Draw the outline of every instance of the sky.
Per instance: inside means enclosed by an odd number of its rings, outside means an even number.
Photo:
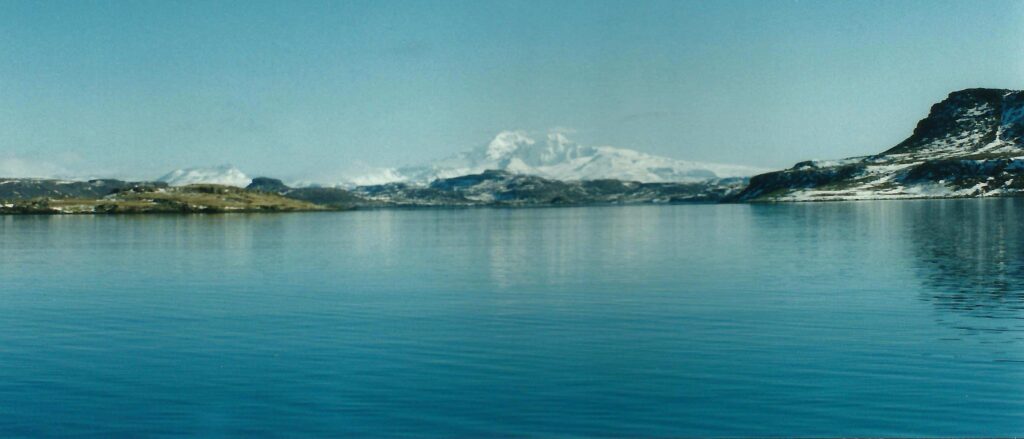
[[[680,159],[780,168],[805,159],[839,158],[880,152],[904,139],[932,105],[952,91],[972,87],[1024,89],[1024,1],[795,1],[791,0],[723,1],[488,1],[101,1],[47,2],[8,0],[0,2],[0,174],[27,173],[152,178],[181,167],[233,164],[249,174],[325,180],[362,167],[415,165],[485,144],[501,130],[522,130],[540,135],[552,130],[566,131],[580,144],[617,146]]]

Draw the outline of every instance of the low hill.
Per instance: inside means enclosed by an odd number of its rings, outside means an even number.
[[[85,197],[62,193],[57,197],[38,197],[14,199],[0,202],[0,214],[20,213],[25,214],[77,214],[100,213],[203,213],[304,211],[327,210],[327,207],[274,194],[220,185],[201,184],[178,187],[159,187],[140,185],[117,189],[106,195],[97,197]]]

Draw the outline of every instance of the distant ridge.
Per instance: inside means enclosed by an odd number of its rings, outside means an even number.
[[[380,169],[373,173],[353,177],[348,180],[350,186],[380,184],[396,182],[425,183],[435,180],[483,173],[488,170],[500,170],[516,174],[537,176],[562,181],[608,179],[649,183],[656,182],[703,182],[721,178],[744,177],[766,171],[762,169],[744,166],[685,161],[651,155],[628,149],[605,146],[584,146],[570,140],[563,132],[553,132],[538,140],[523,131],[505,131],[498,134],[486,145],[456,154],[428,165]]]
[[[172,187],[165,182],[129,182],[118,180],[73,181],[41,179],[0,179],[0,214],[198,213],[271,212],[393,207],[559,206],[564,205],[699,203],[717,202],[742,190],[747,180],[742,178],[725,179],[695,183],[646,183],[612,180],[562,181],[489,169],[483,173],[436,180],[427,185],[396,183],[360,187],[350,190],[333,187],[290,187],[280,180],[267,177],[257,177],[245,188],[203,183]]]

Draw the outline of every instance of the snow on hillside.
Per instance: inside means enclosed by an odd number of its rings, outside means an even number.
[[[158,181],[167,183],[171,186],[182,186],[201,183],[226,185],[240,187],[245,187],[251,183],[252,179],[233,166],[229,165],[223,165],[215,167],[202,167],[179,169],[171,172],[159,178]]]
[[[739,196],[741,200],[768,201],[830,201],[847,200],[1018,196],[1024,193],[1024,91],[993,89],[967,89],[950,93],[946,99],[932,106],[928,115],[920,121],[910,137],[881,154],[830,161],[807,161],[799,163],[792,168],[757,176]]]
[[[696,182],[724,178],[749,176],[766,171],[752,167],[685,161],[651,155],[632,150],[607,146],[583,146],[571,141],[562,133],[551,133],[539,141],[522,131],[505,131],[500,133],[487,145],[457,154],[428,165],[405,167],[396,169],[386,168],[348,178],[348,184],[380,184],[399,181],[424,183],[440,178],[449,178],[480,173],[486,170],[502,170],[560,180],[614,179],[645,182]]]

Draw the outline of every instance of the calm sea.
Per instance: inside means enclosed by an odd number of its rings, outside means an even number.
[[[0,436],[348,435],[369,436],[761,436],[1024,435],[1024,199],[760,205],[703,205],[522,209],[397,210],[261,215],[0,217]]]

